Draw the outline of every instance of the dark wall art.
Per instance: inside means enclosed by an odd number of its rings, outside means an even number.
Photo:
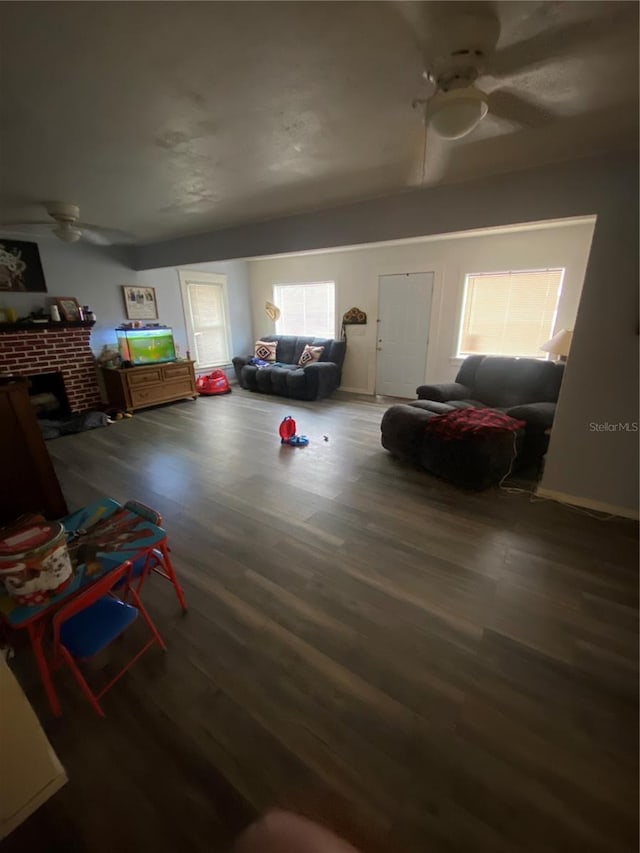
[[[11,240],[0,237],[0,292],[43,292],[47,291],[37,243]]]

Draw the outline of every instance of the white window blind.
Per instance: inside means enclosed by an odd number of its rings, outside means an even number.
[[[539,347],[552,336],[563,277],[565,269],[549,269],[475,274],[466,278],[459,339],[458,356],[473,354],[543,357]]]
[[[190,337],[194,351],[192,355],[199,367],[212,367],[228,364],[230,360],[224,286],[224,279],[217,281],[193,279],[183,278],[183,287],[189,324]]]
[[[314,282],[310,283],[274,285],[274,301],[281,313],[276,325],[276,334],[287,335],[313,336],[332,339],[335,335],[335,282]]]

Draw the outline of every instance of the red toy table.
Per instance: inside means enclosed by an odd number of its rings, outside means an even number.
[[[50,616],[64,603],[107,572],[128,561],[135,562],[142,560],[145,568],[151,557],[162,573],[173,583],[182,607],[186,611],[186,603],[168,553],[167,534],[161,526],[161,517],[154,511],[132,500],[123,506],[110,498],[104,498],[72,514],[61,520],[68,534],[68,545],[74,570],[73,580],[60,594],[53,597],[45,604],[37,606],[23,606],[7,595],[0,595],[0,617],[10,628],[27,630],[52,712],[58,717],[61,712],[43,642]]]

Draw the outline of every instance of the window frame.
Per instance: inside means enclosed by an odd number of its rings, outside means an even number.
[[[558,311],[562,295],[566,274],[566,267],[554,266],[550,267],[538,267],[522,269],[492,270],[487,270],[465,273],[462,291],[462,297],[459,304],[458,317],[458,324],[455,351],[451,361],[462,362],[469,356],[478,354],[505,357],[534,358],[541,360],[549,360],[552,354],[541,352],[540,356],[527,354],[511,355],[505,355],[501,353],[488,352],[480,353],[466,353],[461,351],[465,313],[470,279],[483,276],[511,275],[533,273],[545,273],[556,271],[561,273],[557,299],[553,314],[549,338],[553,336],[557,322]]]
[[[272,291],[272,296],[274,304],[279,307],[277,293],[278,288],[297,287],[305,287],[311,285],[333,285],[333,329],[329,338],[336,339],[336,323],[337,285],[335,279],[318,279],[320,280],[302,281],[278,282],[273,284]],[[286,334],[279,329],[280,317],[274,323],[275,334]],[[296,335],[302,337],[315,337],[320,338],[324,336],[316,334],[310,335],[305,333]]]
[[[231,363],[231,340],[230,317],[228,298],[228,282],[225,274],[193,270],[178,270],[186,334],[191,358],[195,363],[195,370],[206,370],[212,368],[229,367]],[[196,332],[194,327],[189,292],[189,284],[208,284],[214,286],[220,286],[222,291],[223,319],[224,336],[227,360],[204,364],[197,361]]]

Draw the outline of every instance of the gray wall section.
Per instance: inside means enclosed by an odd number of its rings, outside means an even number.
[[[591,431],[590,423],[638,422],[638,156],[633,154],[581,160],[460,184],[417,190],[322,211],[139,247],[133,260],[138,269],[233,257],[250,257],[350,245],[510,224],[596,214],[597,220],[572,349],[553,432],[542,486],[545,490],[636,513],[638,502],[638,442],[636,433]]]
[[[232,258],[248,258],[377,242],[521,223],[595,214],[615,190],[616,176],[625,175],[630,181],[637,166],[637,154],[587,159],[452,185],[445,185],[410,191],[324,210],[136,247],[134,251],[134,265],[139,269]]]
[[[0,307],[14,307],[20,317],[39,307],[48,307],[55,296],[74,296],[81,304],[87,304],[96,312],[97,322],[92,332],[91,345],[97,355],[105,344],[112,345],[116,342],[114,329],[126,320],[121,286],[138,284],[155,287],[159,316],[158,321],[172,328],[181,353],[185,354],[187,347],[185,320],[178,276],[175,268],[152,269],[138,272],[131,267],[131,248],[117,247],[98,247],[83,243],[66,244],[53,237],[44,237],[38,243],[48,293],[8,293],[0,291]],[[190,265],[196,268],[227,275],[230,319],[233,354],[250,352],[253,342],[248,262],[243,261],[228,261],[205,264]],[[30,240],[23,235],[3,234],[19,240]]]
[[[37,240],[48,293],[8,293],[0,291],[0,307],[13,307],[21,317],[40,307],[48,308],[55,296],[75,297],[82,304],[87,304],[96,312],[97,322],[92,333],[92,346],[95,352],[100,351],[105,343],[110,344],[115,341],[114,328],[123,322],[125,316],[121,285],[136,284],[138,274],[131,268],[130,251],[119,247],[97,247],[87,244],[64,244],[53,236]],[[13,239],[29,241],[25,235],[14,235]],[[158,301],[161,306],[163,294],[159,292]]]
[[[562,388],[542,485],[543,490],[564,495],[587,497],[595,503],[638,510],[638,433],[618,429],[617,424],[638,425],[639,352],[638,321],[638,177],[617,175],[610,185],[611,192],[603,197],[599,210],[569,358]],[[611,427],[596,428],[606,423]]]

